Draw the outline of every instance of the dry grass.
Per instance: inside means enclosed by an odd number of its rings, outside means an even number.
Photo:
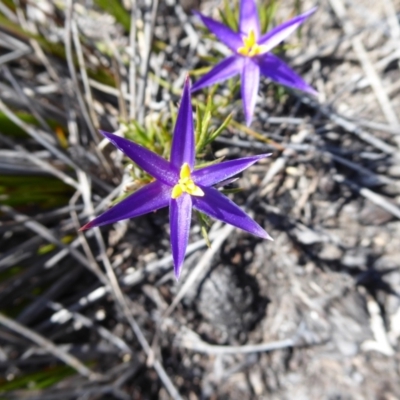
[[[197,223],[192,224],[191,239],[181,281],[177,284],[172,274],[167,215],[165,211],[79,234],[76,230],[92,216],[108,208],[132,181],[130,167],[97,133],[98,128],[111,131],[126,129],[129,118],[151,127],[156,120],[167,131],[171,126],[171,102],[176,105],[187,70],[210,65],[204,55],[217,57],[222,48],[207,36],[189,11],[195,7],[217,18],[218,1],[166,1],[134,0],[111,10],[104,1],[0,1],[0,319],[0,391],[6,399],[137,399],[141,398],[280,399],[399,399],[400,279],[400,102],[399,1],[318,1],[319,11],[302,27],[301,36],[294,35],[284,56],[296,70],[321,93],[318,100],[280,89],[263,79],[252,128],[244,129],[240,98],[221,85],[215,99],[225,106],[217,108],[212,123],[216,127],[232,111],[234,120],[208,151],[208,157],[234,157],[272,151],[274,157],[249,169],[238,182],[244,190],[234,196],[274,238],[274,242],[263,241],[215,222],[210,229],[211,249],[207,248]],[[284,0],[277,12],[276,21],[284,21],[296,11],[293,2]],[[300,5],[304,11],[315,4],[304,0]],[[196,98],[201,104],[206,95],[199,93]]]

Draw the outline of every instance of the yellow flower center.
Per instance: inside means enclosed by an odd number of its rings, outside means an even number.
[[[180,178],[177,184],[173,188],[171,195],[171,199],[176,199],[184,193],[187,193],[194,196],[200,196],[200,197],[204,196],[204,192],[195,184],[191,178],[191,173],[189,165],[186,163],[184,163],[181,169],[180,174]]]
[[[252,57],[259,54],[263,53],[264,49],[264,46],[261,46],[257,44],[254,30],[251,29],[248,35],[248,36],[243,38],[244,46],[241,47],[236,51],[240,54],[244,56]]]

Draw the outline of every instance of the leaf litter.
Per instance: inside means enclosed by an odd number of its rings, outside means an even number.
[[[262,79],[251,128],[245,128],[237,80],[216,87],[206,129],[219,134],[211,145],[203,134],[201,148],[208,162],[273,152],[273,157],[252,167],[227,189],[243,188],[233,198],[276,240],[267,242],[212,221],[196,221],[192,226],[181,281],[177,284],[172,272],[167,213],[162,211],[104,228],[77,234],[79,227],[133,189],[149,181],[145,175],[100,138],[97,128],[115,132],[122,128],[132,141],[151,130],[155,151],[165,156],[183,82],[189,70],[194,82],[200,75],[196,72],[227,55],[226,50],[208,35],[190,11],[195,9],[221,22],[218,1],[123,1],[113,8],[106,1],[24,2],[0,2],[0,203],[0,391],[10,399],[151,398],[399,399],[400,278],[399,261],[400,222],[399,111],[399,4],[398,0],[342,2],[261,2],[269,11],[262,15],[263,24],[277,25],[317,4],[316,16],[286,43],[280,56],[320,93],[318,100],[281,88]],[[199,115],[206,113],[207,91],[193,96]],[[207,226],[211,249],[201,234]],[[235,21],[235,9],[224,22]]]

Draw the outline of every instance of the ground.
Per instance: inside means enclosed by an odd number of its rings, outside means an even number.
[[[206,159],[237,157],[269,152],[273,155],[248,169],[228,187],[242,189],[229,195],[255,218],[275,240],[268,242],[212,220],[209,235],[211,247],[207,249],[197,218],[193,219],[187,256],[179,283],[172,273],[167,210],[78,234],[78,228],[142,182],[143,175],[97,133],[98,128],[134,135],[133,119],[145,127],[144,141],[154,125],[168,133],[188,70],[193,81],[228,51],[209,34],[190,10],[197,9],[217,20],[224,9],[221,1],[132,0],[112,3],[105,1],[0,2],[0,200],[0,398],[9,399],[347,399],[400,399],[400,121],[400,54],[398,50],[400,4],[399,0],[365,1],[319,0],[317,12],[283,46],[279,55],[319,92],[318,98],[281,88],[262,78],[254,119],[249,128],[245,127],[237,81],[218,86],[210,129],[216,129],[231,112],[234,117],[216,141],[204,150]],[[314,6],[316,2],[283,0],[277,3],[274,25]],[[194,102],[205,104],[207,90],[194,95]],[[259,2],[261,8],[274,2]],[[160,155],[166,149],[155,146]]]

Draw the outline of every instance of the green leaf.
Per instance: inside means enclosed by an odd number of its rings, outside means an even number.
[[[62,380],[72,375],[76,374],[76,371],[71,368],[67,366],[63,366],[47,367],[41,371],[27,374],[17,377],[10,381],[5,381],[4,383],[0,383],[0,392],[4,393],[8,391],[20,389],[43,389],[49,387]]]
[[[202,122],[201,113],[199,105],[196,105],[196,119],[195,138],[195,142],[196,144],[199,143],[202,130]]]
[[[37,254],[40,255],[44,255],[49,253],[56,249],[57,247],[56,245],[49,243],[50,244],[45,244],[39,247],[37,251]],[[61,238],[61,242],[65,244],[69,244],[75,237],[76,236],[68,235]]]
[[[209,72],[212,68],[211,66],[206,66],[208,67],[203,67],[195,69],[189,71],[189,75],[191,76],[195,76],[195,77],[203,75]]]
[[[11,10],[11,11],[15,13],[16,9],[14,2],[11,0],[2,0],[3,4]]]
[[[258,8],[258,11],[260,19],[261,32],[263,33],[269,31],[272,27],[272,22],[275,16],[278,6],[278,2],[275,0],[268,0],[266,5],[261,4]]]
[[[220,163],[221,162],[224,160],[225,156],[218,158],[214,160],[201,163],[196,165],[194,168],[196,170],[203,168]]]
[[[72,188],[56,178],[48,176],[0,175],[0,197],[2,203],[14,207],[22,207],[26,209],[31,207],[45,209],[51,208],[68,204],[69,199],[73,192]]]
[[[238,25],[239,11],[237,2],[236,1],[234,5],[231,0],[224,0],[223,5],[224,10],[223,11],[219,10],[220,17],[223,23],[228,26],[234,31],[238,31]]]
[[[233,116],[233,115],[231,112],[219,127],[211,134],[207,140],[206,145],[210,143],[216,139],[221,133],[229,124]]]
[[[222,189],[220,192],[224,194],[233,194],[242,192],[244,190],[241,188],[233,188],[229,189]]]
[[[153,149],[152,142],[148,136],[147,132],[144,127],[139,124],[136,120],[132,120],[129,124],[122,124],[125,128],[125,136],[126,138],[135,142],[151,150]]]
[[[200,225],[201,233],[208,247],[211,247],[211,244],[208,235],[208,229],[211,225],[211,223],[209,217],[202,213],[198,211],[195,211],[196,214]]]
[[[95,4],[102,9],[108,13],[115,17],[116,21],[121,24],[124,28],[126,32],[130,32],[130,14],[124,8],[119,0],[95,0]]]
[[[17,138],[29,138],[29,136],[26,132],[7,117],[4,113],[0,112],[0,132],[6,135]],[[32,115],[25,112],[18,111],[15,112],[16,116],[24,122],[28,124],[32,125],[36,127],[40,127],[40,125],[36,118]],[[57,121],[50,119],[45,120],[51,128],[55,130],[63,129]]]
[[[196,146],[196,154],[202,151],[208,142],[209,128],[210,123],[212,115],[212,111],[215,107],[213,102],[214,100],[214,95],[217,88],[217,84],[211,88],[209,93],[205,107],[204,112],[200,113],[200,108],[203,106],[199,103],[197,104],[199,112],[197,115],[197,121],[201,124],[201,128],[197,130],[200,131],[199,132],[196,138],[197,139]]]

